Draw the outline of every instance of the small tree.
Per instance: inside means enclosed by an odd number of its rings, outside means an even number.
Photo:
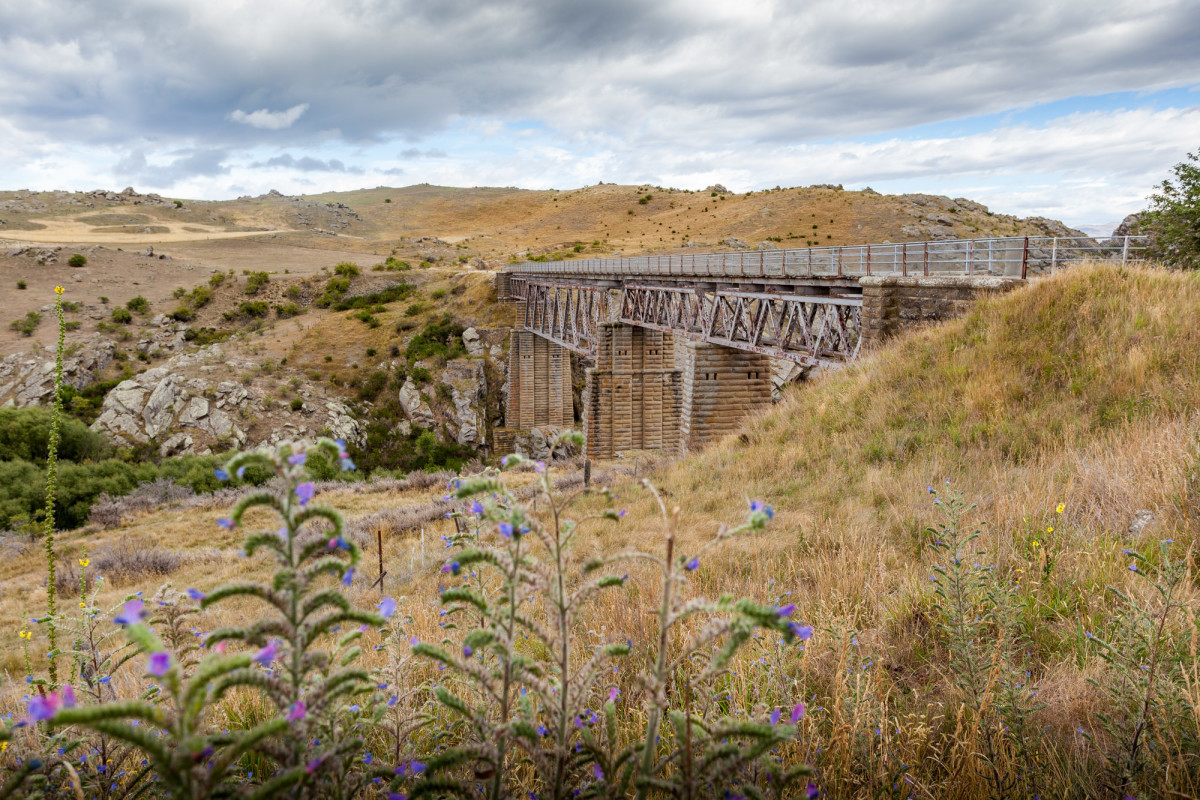
[[[1187,161],[1179,163],[1172,170],[1175,180],[1165,179],[1156,193],[1150,196],[1150,207],[1143,219],[1143,225],[1152,238],[1151,253],[1184,269],[1200,269],[1200,151],[1187,154]]]

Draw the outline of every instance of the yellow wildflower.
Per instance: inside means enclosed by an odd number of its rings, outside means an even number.
[[[58,295],[62,295],[64,292],[64,288],[61,286],[56,286],[55,289],[55,293]]]
[[[1048,527],[1046,532],[1048,533],[1052,533],[1054,532],[1054,528],[1055,527],[1052,526]]]
[[[24,639],[30,639],[32,635],[30,631],[26,630],[20,630],[19,633],[19,638]]]
[[[82,608],[86,608],[86,604],[84,601],[80,601],[79,603],[79,607]]]
[[[0,753],[2,753],[6,751],[7,750],[8,742],[6,741],[2,741],[4,742],[0,742]]]
[[[1039,547],[1039,541],[1037,540],[1033,540],[1032,545],[1035,548]]]
[[[90,560],[86,558],[82,558],[78,561],[81,566],[86,568],[89,564]]]
[[[1056,511],[1058,514],[1062,514],[1064,512],[1065,508],[1065,503],[1061,503],[1057,505]]]

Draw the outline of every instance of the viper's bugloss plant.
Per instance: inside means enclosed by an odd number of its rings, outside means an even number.
[[[977,525],[964,530],[964,519],[974,508],[956,491],[941,497],[931,486],[928,490],[945,519],[928,530],[933,549],[941,558],[933,565],[936,625],[948,654],[949,673],[967,713],[970,733],[961,744],[967,758],[974,762],[994,798],[1014,796],[1033,797],[1037,795],[1038,767],[1032,728],[1032,715],[1038,710],[1036,686],[1031,685],[1030,676],[1014,663],[1013,656],[1025,641],[1016,619],[1015,585],[999,581],[995,564],[987,564],[987,552],[977,545],[983,526]]]
[[[1101,677],[1089,679],[1103,697],[1102,709],[1093,715],[1099,728],[1079,729],[1101,756],[1115,796],[1156,797],[1175,795],[1169,776],[1174,770],[1193,776],[1192,785],[1200,784],[1200,728],[1189,692],[1196,690],[1196,676],[1187,669],[1186,651],[1190,644],[1194,656],[1199,629],[1194,613],[1182,620],[1183,630],[1177,627],[1189,605],[1185,585],[1194,579],[1189,568],[1190,552],[1182,558],[1172,554],[1172,540],[1161,541],[1153,558],[1132,550],[1123,551],[1137,580],[1130,591],[1107,587],[1117,604],[1116,624],[1110,635],[1083,633],[1094,651],[1108,667]]]
[[[734,536],[763,529],[773,513],[767,505],[753,503],[747,522],[736,528],[723,527],[713,541],[687,558],[674,551],[677,511],[669,514],[655,490],[665,525],[665,553],[626,552],[577,564],[571,549],[581,526],[622,517],[605,489],[606,509],[573,519],[566,514],[587,488],[557,495],[546,464],[537,463],[536,514],[519,504],[496,470],[450,484],[456,498],[471,501],[465,532],[451,539],[441,600],[450,630],[462,630],[462,637],[415,645],[414,653],[440,663],[450,676],[433,689],[437,701],[456,723],[458,741],[430,758],[411,787],[394,780],[392,789],[410,788],[410,797],[481,796],[497,800],[524,789],[541,798],[646,796],[701,797],[736,787],[750,797],[769,791],[783,793],[810,770],[801,764],[787,766],[765,758],[769,752],[792,739],[804,705],[764,711],[762,719],[729,719],[713,707],[710,713],[698,712],[695,697],[708,696],[738,649],[758,630],[791,641],[809,638],[812,629],[794,619],[795,606],[771,607],[727,597],[712,601],[687,596],[688,577],[711,547]],[[617,670],[612,661],[630,653],[631,641],[624,638],[588,645],[580,641],[577,627],[599,591],[620,589],[628,578],[608,570],[623,562],[647,562],[659,572],[662,590],[658,634],[648,670],[634,679],[646,700],[634,736],[623,736],[618,720],[619,687],[602,679]],[[697,615],[708,619],[685,643],[678,632]],[[523,459],[509,456],[505,466],[514,467]]]
[[[347,784],[344,765],[362,750],[354,700],[377,690],[369,671],[355,665],[360,650],[355,643],[367,628],[385,626],[387,616],[354,609],[337,586],[359,561],[360,549],[344,537],[343,518],[333,509],[312,503],[315,491],[303,468],[312,449],[325,450],[347,468],[352,468],[342,443],[322,439],[313,449],[300,444],[235,456],[218,475],[226,478],[255,463],[275,472],[280,488],[247,495],[219,525],[237,529],[250,509],[264,507],[273,510],[282,528],[248,534],[244,548],[248,557],[262,550],[274,556],[278,566],[272,583],[231,583],[206,594],[190,589],[187,597],[165,586],[147,607],[139,597],[130,598],[115,620],[145,660],[145,671],[156,682],[139,700],[55,709],[47,718],[53,727],[80,726],[137,747],[160,786],[173,797],[197,798],[235,794],[241,786],[239,762],[250,753],[266,756],[274,766],[271,777],[253,790],[254,797],[270,797],[286,792],[298,797],[353,796],[370,775],[357,769]],[[204,658],[185,624],[197,607],[207,607],[235,598],[257,601],[264,614],[255,622],[216,629],[206,637]],[[264,696],[276,712],[248,730],[224,731],[214,726],[213,708],[233,691],[247,691]],[[320,645],[344,626],[354,626],[326,650]],[[225,653],[229,642],[246,646],[242,653]]]

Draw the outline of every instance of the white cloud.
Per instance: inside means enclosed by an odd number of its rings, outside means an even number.
[[[231,120],[246,124],[252,127],[267,130],[278,130],[290,128],[309,107],[308,102],[294,106],[284,111],[270,111],[266,109],[261,109],[248,113],[239,109],[232,112],[229,116]]]

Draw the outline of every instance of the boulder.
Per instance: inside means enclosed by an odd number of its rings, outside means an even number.
[[[468,354],[472,356],[482,356],[485,352],[484,344],[481,337],[474,327],[470,327],[463,331],[462,338],[464,346]]]
[[[443,376],[444,382],[451,387],[452,416],[454,425],[457,429],[456,440],[460,445],[481,446],[485,441],[483,405],[486,397],[487,386],[484,365],[481,361],[460,359],[447,364]]]
[[[419,392],[411,377],[407,377],[399,392],[399,401],[407,417],[418,427],[427,429],[433,427],[435,419],[431,409]]]

